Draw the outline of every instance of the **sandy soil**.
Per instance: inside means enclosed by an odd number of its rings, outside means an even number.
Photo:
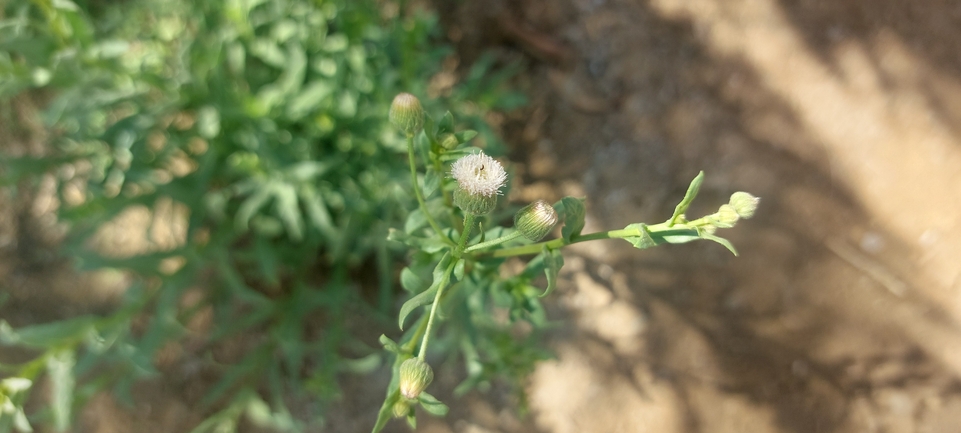
[[[961,3],[952,1],[704,0],[495,0],[437,3],[464,65],[486,48],[528,58],[529,68],[519,80],[533,98],[530,107],[501,119],[522,179],[512,200],[589,196],[588,230],[619,228],[634,222],[657,222],[666,219],[692,177],[703,168],[708,176],[691,214],[710,213],[734,191],[746,190],[764,198],[757,216],[726,233],[742,254],[735,259],[717,244],[699,243],[638,251],[623,242],[592,243],[567,250],[563,282],[549,305],[551,317],[563,325],[549,336],[558,359],[543,363],[527,383],[531,414],[519,418],[512,398],[499,389],[458,399],[449,395],[459,372],[438,372],[435,393],[452,406],[447,419],[421,418],[421,432],[486,432],[831,433],[949,433],[961,431],[961,220]],[[183,431],[199,418],[184,401],[185,382],[149,383],[139,390],[137,409],[122,408],[108,396],[97,397],[80,419],[78,432]],[[369,431],[386,377],[347,378],[348,391],[325,431]],[[84,283],[61,273],[37,271],[54,267],[38,248],[35,257],[3,272],[15,297],[46,287],[70,288]],[[22,296],[46,314],[13,318],[28,322],[73,314],[69,303],[51,304],[31,294]],[[3,220],[5,234],[28,222]],[[407,431],[400,422],[388,430]]]
[[[534,106],[512,125],[518,157],[526,158],[526,188],[520,198],[546,193],[588,195],[591,229],[618,228],[635,221],[656,222],[668,217],[688,181],[702,168],[708,174],[699,202],[706,214],[738,189],[764,197],[757,217],[726,233],[741,252],[735,259],[717,245],[701,243],[638,252],[625,243],[588,244],[569,253],[566,280],[556,299],[556,312],[569,326],[552,336],[559,359],[541,365],[528,383],[534,426],[545,432],[961,432],[961,174],[961,6],[958,2],[731,0],[573,0],[471,5],[449,10],[452,34],[466,51],[491,44],[507,45],[538,58],[528,78]],[[526,431],[526,427],[477,421],[478,430],[454,426],[453,431]]]

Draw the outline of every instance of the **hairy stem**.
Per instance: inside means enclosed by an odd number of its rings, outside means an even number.
[[[448,282],[453,271],[460,259],[465,249],[466,243],[469,238],[474,225],[475,215],[467,213],[464,219],[464,228],[456,248],[453,253],[451,261],[444,273],[440,284],[429,313],[426,327],[418,357],[422,360],[425,359],[431,333],[437,309]]]

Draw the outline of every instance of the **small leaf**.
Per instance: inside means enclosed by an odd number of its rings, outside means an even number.
[[[478,132],[473,130],[466,130],[459,132],[455,133],[454,135],[457,140],[459,144],[463,144],[471,140],[478,135]]]
[[[565,197],[560,201],[561,209],[558,211],[563,214],[564,222],[564,226],[562,229],[562,237],[567,242],[571,242],[573,237],[579,235],[585,224],[586,209],[584,204],[584,200],[571,197]]]
[[[416,294],[421,292],[428,286],[426,282],[408,267],[406,267],[402,270],[400,278],[402,287],[407,291]]]
[[[449,408],[433,396],[423,391],[418,398],[419,401],[422,408],[429,413],[436,416],[445,416],[449,412]]]
[[[464,279],[465,273],[466,261],[461,259],[455,266],[454,271],[454,275],[458,281],[462,281]]]
[[[407,219],[405,223],[404,231],[409,234],[411,234],[415,231],[427,225],[428,224],[426,216],[422,210],[418,208],[410,212]]]
[[[682,201],[677,205],[673,214],[669,221],[668,225],[669,227],[675,224],[678,218],[685,213],[689,206],[697,196],[699,189],[704,177],[704,172],[700,171],[698,175],[693,179]]]
[[[557,277],[563,264],[563,257],[560,250],[550,250],[545,246],[542,251],[544,259],[545,267],[544,271],[547,279],[547,287],[540,297],[544,297],[548,295],[556,288],[557,282]]]
[[[658,245],[652,237],[646,225],[642,223],[636,223],[627,226],[624,230],[633,229],[637,230],[638,234],[637,236],[633,236],[622,238],[631,243],[635,248],[644,249]]]
[[[407,316],[415,309],[421,306],[430,304],[444,279],[444,275],[451,259],[450,253],[446,253],[435,268],[433,275],[433,281],[431,287],[410,299],[403,304],[399,313],[398,324],[402,331],[404,328],[404,322]]]
[[[417,424],[416,419],[416,414],[414,411],[410,411],[406,417],[407,424],[413,429],[416,429]]]
[[[446,133],[453,133],[453,117],[450,111],[447,111],[444,115],[438,124],[438,128],[437,133],[439,135]]]
[[[380,342],[386,351],[393,353],[398,354],[402,351],[399,345],[387,336],[382,334],[379,338],[379,342]]]
[[[717,236],[704,233],[700,236],[704,239],[711,240],[720,244],[726,247],[730,251],[731,251],[733,255],[738,256],[738,254],[734,246],[726,239]]]
[[[428,170],[425,175],[423,179],[423,187],[422,189],[424,198],[429,198],[440,186],[440,177],[437,172],[433,170]]]

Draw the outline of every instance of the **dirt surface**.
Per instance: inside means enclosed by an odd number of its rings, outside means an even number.
[[[702,243],[637,251],[625,243],[595,243],[571,250],[553,313],[566,327],[552,335],[558,359],[541,365],[528,383],[534,426],[543,432],[961,432],[961,200],[961,3],[949,1],[623,0],[480,2],[446,11],[463,52],[492,44],[508,45],[538,59],[527,78],[534,104],[521,121],[511,122],[517,158],[524,158],[527,187],[515,198],[568,194],[589,196],[589,229],[620,228],[635,221],[658,222],[668,217],[690,179],[702,168],[708,175],[693,214],[711,212],[734,191],[745,190],[763,197],[757,217],[725,233],[742,253],[737,259],[715,244]],[[474,429],[460,426],[429,431],[529,431],[528,427],[478,420]]]
[[[740,258],[709,242],[639,251],[616,241],[585,243],[567,251],[563,281],[550,302],[550,315],[560,326],[550,337],[558,359],[542,363],[528,382],[530,415],[519,418],[512,398],[498,389],[457,398],[450,395],[459,372],[438,371],[434,394],[452,406],[447,419],[421,417],[421,432],[484,432],[831,433],[949,433],[961,431],[961,55],[961,4],[955,1],[845,0],[537,0],[521,1],[437,2],[464,65],[487,48],[530,59],[520,82],[531,96],[531,106],[501,119],[521,178],[512,200],[556,199],[564,195],[588,196],[588,232],[666,219],[696,171],[706,170],[706,181],[690,215],[710,213],[739,189],[763,197],[756,217],[723,234],[738,247]],[[79,432],[180,431],[197,421],[177,382],[145,384],[138,409],[123,409],[108,396],[96,397],[80,419]],[[368,431],[387,377],[347,379],[348,391],[324,431]],[[30,266],[3,271],[13,277],[14,297],[63,278],[79,283],[62,274],[37,271],[56,266],[37,256]],[[388,431],[408,430],[395,421]],[[72,314],[57,310],[49,318]]]

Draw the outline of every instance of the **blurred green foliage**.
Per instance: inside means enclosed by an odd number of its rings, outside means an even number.
[[[0,366],[0,431],[27,430],[29,421],[67,430],[79,406],[99,390],[111,388],[126,402],[136,380],[158,374],[156,358],[166,347],[181,346],[218,377],[202,402],[210,416],[193,431],[233,431],[244,414],[253,422],[280,431],[300,431],[323,422],[322,408],[291,416],[290,400],[322,401],[338,395],[337,375],[347,372],[368,372],[380,365],[382,354],[364,340],[364,326],[389,326],[395,305],[395,261],[403,247],[387,240],[388,226],[402,226],[413,206],[403,140],[387,124],[388,105],[396,92],[427,93],[427,84],[451,51],[439,43],[437,21],[431,14],[402,11],[399,4],[369,0],[146,0],[115,3],[36,0],[4,3],[0,14],[0,98],[4,123],[14,122],[10,100],[42,94],[47,145],[43,153],[6,156],[0,174],[3,186],[28,195],[42,179],[53,179],[59,202],[58,219],[68,229],[62,250],[85,270],[120,269],[133,281],[115,312],[14,328],[0,319],[0,344],[30,348],[40,355],[23,364]],[[499,145],[482,118],[488,109],[511,109],[524,99],[502,90],[510,70],[495,71],[493,58],[483,58],[447,96],[428,101],[427,109],[443,106],[459,114],[463,126],[479,131],[489,150]],[[145,229],[148,248],[125,255],[91,245],[98,232],[128,209],[150,209],[152,218],[177,229],[165,238]],[[478,356],[467,360],[473,382],[485,368],[494,372],[533,362],[519,352],[517,360],[499,356],[483,367]],[[31,413],[22,404],[42,375],[51,383],[49,404]],[[470,354],[510,337],[499,328],[488,337],[465,335],[461,346]],[[516,291],[477,287],[502,298]]]

